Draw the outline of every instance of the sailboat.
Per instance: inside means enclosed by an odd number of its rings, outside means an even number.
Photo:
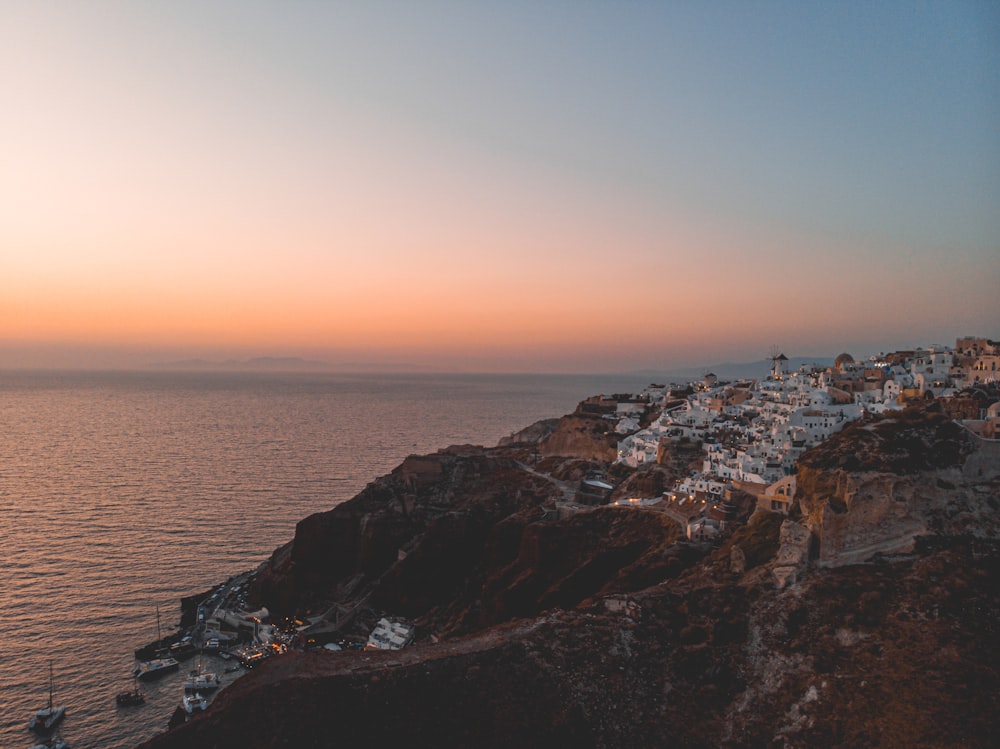
[[[39,732],[46,732],[50,730],[64,718],[66,710],[65,706],[55,706],[53,698],[54,688],[53,664],[50,660],[50,681],[48,706],[40,709],[36,711],[35,715],[31,717],[28,723],[29,729]]]
[[[175,659],[169,656],[164,656],[159,653],[157,657],[146,661],[141,661],[133,672],[133,676],[140,679],[148,679],[178,668],[180,663]],[[160,619],[158,606],[156,610],[157,624],[157,643],[161,643],[160,626]]]

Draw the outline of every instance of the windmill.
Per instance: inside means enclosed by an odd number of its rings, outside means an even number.
[[[781,352],[780,348],[777,344],[770,346],[768,357],[772,362],[770,378],[774,380],[781,380],[786,373],[785,364],[789,359]]]

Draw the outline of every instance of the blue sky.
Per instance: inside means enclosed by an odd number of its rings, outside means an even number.
[[[10,159],[0,181],[0,354],[13,364],[57,362],[60,350],[116,352],[119,363],[169,355],[300,355],[331,360],[409,361],[456,369],[603,370],[755,357],[775,342],[804,356],[945,342],[960,334],[997,335],[1000,237],[1000,6],[990,3],[213,2],[44,2],[0,4],[0,75],[9,115],[0,126]]]

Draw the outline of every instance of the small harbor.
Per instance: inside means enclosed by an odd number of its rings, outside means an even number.
[[[399,649],[411,644],[415,631],[413,624],[386,616],[375,622],[371,630],[336,607],[309,618],[271,622],[267,608],[251,609],[247,607],[247,588],[255,570],[234,577],[211,590],[181,599],[181,620],[168,635],[161,635],[158,629],[156,640],[134,649],[137,666],[130,676],[135,686],[119,691],[115,699],[119,710],[144,710],[144,720],[163,721],[163,727],[172,727],[196,718],[207,709],[218,693],[249,670],[290,650],[370,650]],[[170,709],[157,716],[151,711],[163,709],[165,703]],[[150,705],[146,704],[147,695],[155,696]]]
[[[246,587],[253,572],[245,572],[204,593],[182,598],[180,623],[169,634],[163,635],[157,610],[157,639],[135,649],[136,666],[130,677],[137,682],[141,680],[144,690],[137,686],[119,691],[115,698],[118,709],[145,707],[147,691],[158,696],[154,709],[160,709],[165,697],[175,694],[171,712],[163,715],[164,727],[172,726],[193,718],[205,711],[218,691],[264,660],[287,650],[291,638],[287,632],[267,622],[267,609],[246,610]],[[148,715],[144,719],[157,719]]]

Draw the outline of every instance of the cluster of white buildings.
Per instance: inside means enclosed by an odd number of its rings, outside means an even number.
[[[681,405],[664,410],[648,428],[634,432],[620,441],[618,461],[633,467],[656,461],[659,449],[664,442],[684,439],[703,443],[705,454],[701,475],[687,479],[693,488],[719,495],[729,481],[771,483],[793,472],[795,460],[804,450],[817,444],[862,415],[864,405],[830,392],[823,380],[823,372],[813,367],[787,374],[783,369],[784,357],[775,358],[773,371],[761,382],[718,383],[711,375],[693,389]]]
[[[770,509],[785,509],[793,496],[796,460],[804,451],[824,441],[866,413],[880,413],[905,407],[905,402],[917,398],[946,397],[964,388],[1000,383],[1000,343],[985,338],[959,338],[954,348],[939,346],[882,354],[857,363],[848,353],[838,356],[832,367],[805,366],[788,373],[784,355],[774,356],[770,373],[760,381],[721,383],[712,375],[683,389],[687,394],[683,401],[663,397],[663,411],[647,428],[634,431],[619,442],[618,462],[633,467],[656,462],[663,445],[680,440],[702,443],[704,454],[701,469],[682,479],[665,498],[678,505],[683,501],[709,503],[721,499],[732,486],[748,490],[764,499]],[[623,433],[633,425],[622,420]]]
[[[410,623],[401,620],[382,617],[376,624],[370,634],[364,650],[396,650],[404,648],[413,641],[415,633],[415,627]]]

